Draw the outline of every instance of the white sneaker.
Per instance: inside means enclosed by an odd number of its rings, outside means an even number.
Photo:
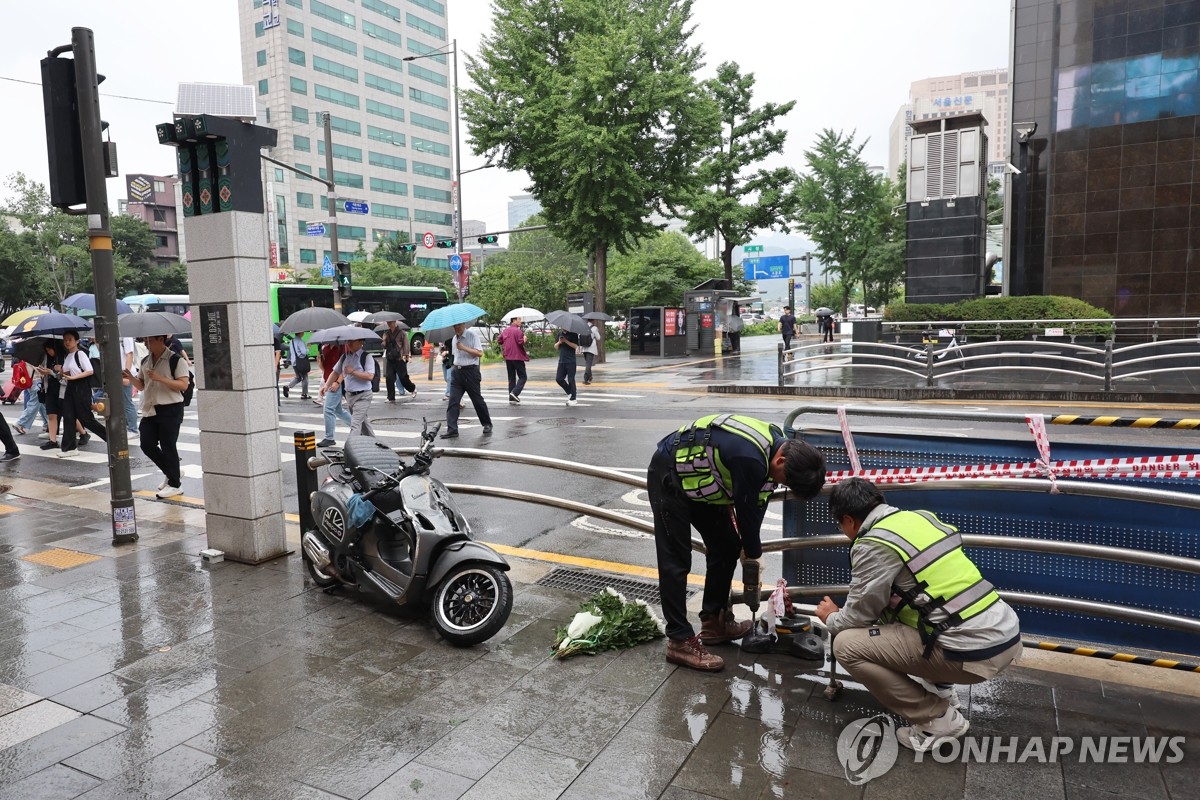
[[[567,407],[572,407],[577,405],[578,401],[574,399],[569,399],[565,402]]]
[[[76,448],[71,450],[67,450],[65,451],[61,450],[57,453],[57,457],[62,458],[70,458],[79,456],[79,452]]]
[[[36,438],[43,439],[49,439],[49,435],[48,431],[44,430],[38,435],[38,437]]]
[[[954,707],[950,707],[944,715],[927,723],[910,727],[903,727],[896,730],[896,737],[899,744],[915,751],[927,752],[936,748],[944,741],[957,738],[966,733],[971,723]]]
[[[156,487],[156,492],[165,489],[168,485],[168,480],[164,478],[162,482]]]
[[[913,680],[919,684],[928,692],[948,701],[951,707],[956,708],[961,708],[961,702],[958,694],[956,690],[953,686],[942,687],[927,681],[925,679],[915,676],[910,676]]]
[[[166,499],[182,495],[183,491],[181,487],[172,487],[168,485],[156,492],[156,497],[160,499]]]

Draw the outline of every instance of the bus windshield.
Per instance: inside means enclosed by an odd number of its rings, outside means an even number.
[[[162,295],[150,294],[131,295],[122,299],[128,304],[134,313],[153,311],[157,312],[162,311],[183,315],[189,312],[189,296],[181,294]]]

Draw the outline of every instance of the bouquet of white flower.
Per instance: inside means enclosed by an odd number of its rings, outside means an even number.
[[[583,653],[591,655],[610,649],[624,649],[665,635],[665,625],[645,602],[639,599],[631,602],[610,587],[581,603],[580,610],[566,627],[557,628],[552,657],[559,659]]]

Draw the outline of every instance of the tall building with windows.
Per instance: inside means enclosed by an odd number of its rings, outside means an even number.
[[[181,216],[176,203],[179,179],[175,176],[158,176],[142,174],[127,174],[126,178],[127,198],[119,202],[120,213],[141,218],[153,230],[155,241],[153,256],[156,266],[168,266],[183,260],[182,249],[183,230],[178,223]]]
[[[440,238],[453,236],[453,140],[451,56],[430,54],[449,47],[446,0],[241,0],[239,17],[244,81],[257,93],[259,123],[279,130],[278,144],[270,156],[307,172],[326,178],[322,113],[331,113],[333,170],[339,200],[366,201],[370,210],[366,216],[338,212],[339,258],[349,259],[361,243],[369,253],[381,241],[405,231],[417,242],[427,230]],[[326,221],[328,213],[324,186],[310,179],[268,164],[266,179],[272,216],[271,244],[274,263],[299,268],[322,264],[327,253],[335,261],[328,236],[307,236],[307,224]],[[417,264],[447,267],[446,251],[417,251]],[[407,63],[405,56],[429,56]]]

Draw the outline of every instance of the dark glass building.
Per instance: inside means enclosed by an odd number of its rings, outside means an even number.
[[[1014,177],[1014,190],[1026,179],[1024,264],[1014,250],[1021,246],[1020,203],[1013,197],[1010,225],[1009,293],[1076,296],[1120,316],[1200,316],[1200,52],[1200,0],[1015,0],[1011,97],[1013,129],[1035,122],[1038,129],[1029,139],[1025,175]],[[1011,137],[1011,164],[1021,163],[1019,136]]]

